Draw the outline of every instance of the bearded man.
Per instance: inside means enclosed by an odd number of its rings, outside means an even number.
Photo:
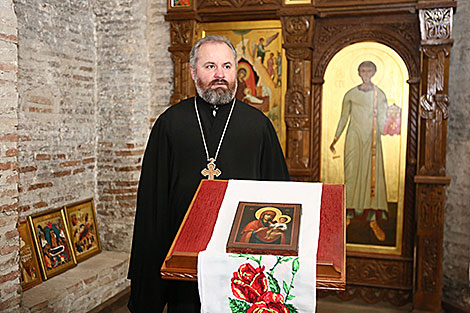
[[[208,178],[266,180],[288,180],[289,176],[285,160],[274,129],[268,118],[262,112],[234,98],[237,88],[237,57],[235,48],[226,38],[218,36],[207,36],[196,43],[191,51],[190,58],[191,74],[196,86],[198,96],[184,100],[166,110],[157,120],[151,132],[143,160],[142,169],[137,198],[137,204],[129,272],[128,277],[131,281],[131,293],[128,306],[131,312],[162,312],[164,305],[168,302],[168,313],[183,313],[200,312],[200,304],[196,282],[169,281],[161,279],[160,268],[181,223],[201,179]]]

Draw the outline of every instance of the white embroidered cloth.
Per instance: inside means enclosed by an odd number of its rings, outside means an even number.
[[[228,184],[211,239],[205,251],[200,251],[198,259],[198,285],[201,302],[201,312],[205,313],[264,312],[289,313],[301,312],[306,313],[314,313],[316,301],[316,256],[318,244],[322,183],[255,181],[230,180]],[[227,242],[239,201],[248,202],[275,203],[298,203],[302,205],[302,211],[299,234],[299,250],[298,257],[291,257],[225,254]],[[235,276],[236,281],[242,283],[232,286],[232,280]]]

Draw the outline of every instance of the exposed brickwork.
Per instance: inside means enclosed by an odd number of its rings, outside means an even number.
[[[83,166],[83,160],[95,156],[95,124],[94,83],[95,67],[94,18],[90,1],[85,0],[70,2],[57,0],[39,1],[18,0],[14,2],[18,18],[19,48],[18,89],[20,95],[19,108],[18,135],[19,191],[19,207],[30,209],[21,211],[21,217],[59,207],[69,203],[94,196],[94,170]]]
[[[21,301],[18,261],[19,240],[16,228],[17,222],[33,214],[91,197],[95,199],[103,248],[129,252],[133,228],[136,195],[142,158],[150,128],[156,117],[167,107],[171,89],[172,64],[168,50],[169,42],[168,24],[163,20],[167,2],[163,0],[79,0],[73,1],[51,0],[0,0],[0,185],[0,312],[18,312]],[[81,282],[66,287],[68,295],[52,296],[47,292],[48,297],[23,308],[33,312],[78,312],[87,311],[126,287],[127,263],[121,263],[100,274],[95,272]],[[31,289],[43,288],[44,283]],[[60,275],[56,279],[66,279]]]
[[[450,75],[450,102],[447,141],[447,174],[452,180],[447,190],[444,245],[444,260],[443,265],[444,281],[443,294],[444,300],[452,302],[470,311],[470,204],[470,105],[470,73],[469,69],[470,61],[470,10],[470,1],[458,1],[458,9],[454,19],[453,37],[455,42],[451,52]]]
[[[169,44],[168,24],[163,21],[166,8],[166,1],[117,1],[99,1],[95,10],[97,14],[97,63],[98,69],[97,85],[98,89],[97,104],[101,116],[98,121],[97,174],[97,199],[96,206],[105,249],[115,249],[129,252],[135,212],[137,186],[140,175],[142,157],[151,125],[151,119],[164,110],[168,105],[171,87],[172,65],[167,48]]]
[[[21,300],[19,291],[20,287],[18,259],[19,255],[19,236],[15,228],[19,218],[18,209],[18,137],[17,133],[18,121],[17,109],[18,105],[17,78],[18,67],[17,46],[17,21],[12,0],[0,0],[0,187],[0,289],[0,312],[18,312]]]

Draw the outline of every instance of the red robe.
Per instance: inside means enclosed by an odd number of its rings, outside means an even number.
[[[257,243],[278,244],[285,244],[285,236],[282,232],[281,234],[277,233],[271,238],[267,238],[267,233],[270,228],[263,225],[261,220],[256,220],[247,224],[243,230],[242,235],[240,239],[241,242],[250,243],[250,239],[252,239],[251,243]],[[266,228],[255,233],[253,232],[261,228]],[[257,238],[251,238],[255,236]],[[280,243],[279,241],[280,238]]]

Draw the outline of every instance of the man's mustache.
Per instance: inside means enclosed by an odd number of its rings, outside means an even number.
[[[222,79],[214,79],[209,85],[210,87],[216,84],[223,84],[227,86],[228,88],[229,86],[229,84],[226,80]]]

